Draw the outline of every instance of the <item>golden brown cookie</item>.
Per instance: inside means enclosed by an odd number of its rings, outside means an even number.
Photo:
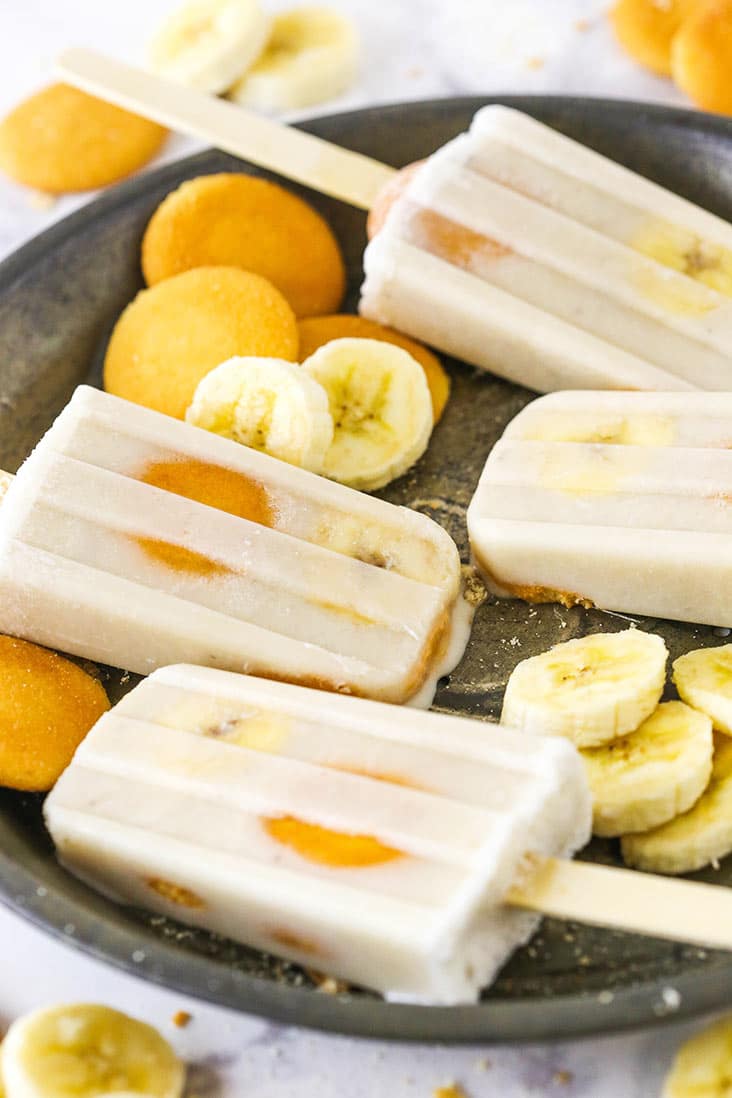
[[[672,48],[672,72],[677,85],[702,109],[732,116],[732,0],[717,0],[703,5],[685,21],[675,39]]]
[[[120,317],[110,339],[104,366],[104,386],[109,393],[182,419],[192,399],[198,382],[215,367],[233,356],[262,356],[298,360],[298,339],[295,315],[282,294],[265,278],[231,267],[198,267],[141,291]]]
[[[653,71],[662,75],[671,75],[671,43],[682,23],[700,4],[700,0],[618,0],[609,15],[616,37],[621,45],[632,58]]]
[[[287,299],[298,317],[337,311],[345,291],[345,267],[336,238],[323,218],[302,199],[274,183],[243,174],[225,173],[191,179],[167,196],[154,214],[145,232],[142,249],[142,268],[149,286],[192,268],[210,265],[235,266],[258,274],[272,282]]]
[[[94,724],[111,705],[100,683],[74,663],[50,650],[10,636],[0,635],[0,785],[26,791],[45,791],[50,789],[70,762],[76,749]]]
[[[63,84],[54,84],[37,93],[17,106],[0,124],[0,169],[19,182],[46,192],[57,194],[94,189],[119,181],[150,161],[160,149],[168,132],[156,124]]]
[[[442,415],[449,396],[450,386],[449,378],[437,356],[415,340],[369,319],[354,315],[337,314],[303,319],[298,322],[300,345],[299,358],[301,362],[308,358],[321,346],[336,339],[347,338],[373,339],[394,344],[410,353],[423,367],[432,400],[434,423],[438,422]]]

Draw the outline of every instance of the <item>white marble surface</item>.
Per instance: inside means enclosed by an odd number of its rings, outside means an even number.
[[[56,1001],[99,1000],[144,1017],[161,1028],[192,1065],[190,1095],[200,1098],[364,1098],[431,1098],[434,1088],[457,1079],[471,1098],[520,1098],[554,1094],[572,1098],[652,1098],[660,1093],[661,1081],[677,1044],[694,1026],[674,1026],[626,1037],[520,1049],[401,1046],[328,1037],[218,1010],[121,975],[51,939],[0,908],[0,1018],[9,1021],[23,1011]],[[402,0],[330,0],[357,20],[363,41],[363,61],[358,86],[327,110],[384,101],[486,91],[566,92],[684,102],[670,84],[642,72],[615,47],[603,16],[606,0]],[[48,79],[54,54],[68,44],[96,45],[135,60],[155,16],[171,7],[171,0],[126,0],[116,4],[83,0],[0,0],[0,115],[20,97]],[[87,199],[66,199],[42,211],[24,191],[0,179],[0,256]],[[176,1030],[169,1019],[179,1009],[189,1009],[194,1019],[186,1030]],[[174,158],[193,145],[175,138],[165,155]],[[290,4],[269,0],[272,9]]]

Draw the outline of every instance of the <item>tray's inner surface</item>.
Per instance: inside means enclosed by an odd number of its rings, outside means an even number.
[[[146,220],[161,198],[184,178],[204,172],[241,169],[240,163],[214,152],[157,173],[123,200],[107,200],[94,216],[78,219],[74,234],[59,233],[50,249],[39,244],[24,268],[0,286],[0,466],[14,470],[81,380],[99,384],[104,344],[114,319],[140,286],[138,246]],[[705,969],[708,973],[730,963],[722,954],[548,920],[535,940],[514,956],[486,997],[493,1001],[604,992]],[[422,462],[383,494],[392,501],[419,509],[446,526],[468,561],[465,512],[488,452],[510,419],[532,398],[532,394],[457,363],[450,363],[453,395]],[[69,877],[56,863],[41,821],[40,799],[0,792],[0,845],[27,868],[44,896],[59,895],[98,917],[99,925],[135,931],[143,952],[162,940],[179,952],[181,967],[192,952],[210,959],[214,971],[236,971],[299,986],[312,986],[309,977],[297,968],[200,931],[189,930],[156,916],[116,908]],[[629,110],[601,114],[600,107],[534,103],[535,114],[732,219],[732,144],[687,124],[628,127]],[[451,678],[440,685],[435,707],[492,720],[498,718],[504,685],[515,663],[556,643],[592,631],[626,628],[629,619],[617,615],[546,605],[532,608],[521,602],[489,600],[479,609],[466,656]],[[317,132],[378,157],[407,161],[422,156],[465,126],[476,103],[389,110],[350,130],[344,121],[328,120]],[[334,202],[308,195],[327,216],[343,243],[350,272],[350,309],[355,306],[364,240],[364,215]],[[634,618],[641,627],[662,633],[673,658],[697,646],[721,643],[713,629]],[[610,864],[620,863],[616,841],[594,841],[584,856]],[[732,858],[718,869],[697,874],[698,879],[732,885]],[[129,678],[105,668],[103,673],[113,699],[129,686]],[[43,918],[54,920],[50,903]]]

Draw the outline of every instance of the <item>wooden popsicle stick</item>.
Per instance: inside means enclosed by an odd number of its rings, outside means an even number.
[[[506,896],[506,903],[554,917],[712,948],[732,950],[732,888],[659,876],[589,863],[551,859],[540,860],[536,871],[516,884]]]
[[[205,140],[218,148],[280,175],[363,209],[370,209],[378,192],[396,174],[394,169],[364,155],[347,150],[314,136],[271,120],[235,104],[159,78],[145,71],[87,49],[75,48],[63,52],[56,64],[57,75],[80,89],[174,130]]]

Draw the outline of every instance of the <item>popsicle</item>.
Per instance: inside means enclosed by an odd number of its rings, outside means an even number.
[[[467,514],[470,539],[475,559],[498,593],[532,600],[596,606],[603,609],[720,626],[732,626],[732,576],[729,565],[729,539],[732,532],[732,393],[624,393],[570,392],[553,394],[533,402],[512,421],[490,455]]]
[[[515,110],[492,104],[478,111],[468,132],[447,143],[413,173],[365,254],[360,313],[500,376],[541,391],[571,388],[649,389],[732,389],[732,225]],[[73,84],[156,121],[207,138],[225,150],[363,208],[370,209],[384,187],[393,186],[394,172],[372,159],[180,88],[89,51],[71,50],[60,59],[59,72]]]
[[[403,702],[420,692],[428,705],[437,677],[457,662],[467,641],[470,611],[460,592],[460,562],[455,544],[439,526],[420,514],[345,488],[231,441],[87,387],[80,387],[8,488],[0,514],[0,631],[142,674],[181,660],[296,681],[322,688]]]
[[[537,915],[503,908],[496,902],[512,884],[525,853],[569,856],[590,838],[590,797],[579,757],[568,741],[513,734],[481,722],[381,705],[203,668],[180,666],[159,670],[128,694],[88,737],[46,803],[45,818],[64,866],[113,898],[180,919],[382,992],[389,998],[434,1003],[472,1002],[512,950],[536,929]]]
[[[728,389],[732,384],[732,226],[514,110],[491,105],[478,112],[469,131],[443,146],[414,174],[367,249],[360,311],[513,381],[545,392],[553,388]]]
[[[570,742],[479,721],[356,699],[201,667],[177,666],[155,671],[98,722],[45,803],[45,818],[64,866],[116,901],[149,909],[381,992],[389,999],[429,1004],[472,1003],[511,952],[532,934],[541,913],[732,949],[732,890],[565,860],[590,838],[591,802],[584,765]]]

